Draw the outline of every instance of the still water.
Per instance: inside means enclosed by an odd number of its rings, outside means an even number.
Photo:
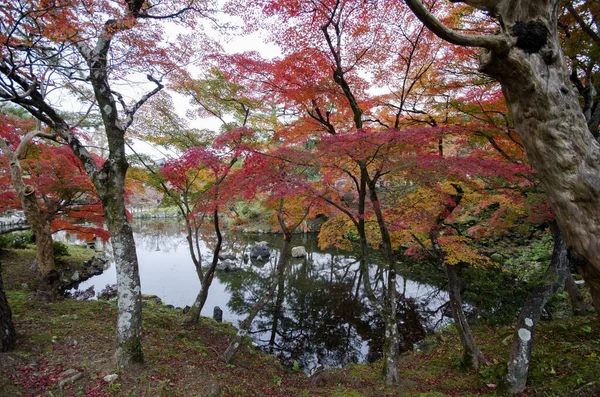
[[[295,235],[291,246],[303,245],[306,249],[308,257],[291,260],[272,300],[255,320],[250,335],[255,343],[263,350],[275,354],[287,365],[296,361],[306,369],[318,362],[327,366],[339,366],[354,362],[372,361],[379,358],[382,344],[383,322],[373,310],[362,293],[362,284],[357,255],[335,249],[320,250],[315,235]],[[190,257],[182,225],[176,221],[136,220],[133,225],[140,270],[142,293],[159,296],[165,304],[181,307],[192,304],[200,288],[200,283]],[[242,321],[251,305],[266,291],[276,265],[282,243],[281,236],[273,234],[253,235],[238,233],[225,234],[223,251],[236,254],[239,270],[229,272],[217,271],[201,314],[210,318],[216,305],[223,309],[223,320],[237,325]],[[397,289],[401,296],[398,308],[399,327],[402,335],[401,349],[407,350],[441,319],[439,313],[431,314],[446,301],[446,294],[436,288],[398,277]],[[107,285],[117,283],[113,264],[103,273],[79,285],[80,291],[94,286],[97,294]],[[253,262],[248,259],[249,250],[257,241],[266,241],[273,251],[268,261]],[[214,237],[207,230],[201,243],[202,263],[206,265],[211,262]],[[383,266],[372,263],[370,276],[375,290],[380,290],[386,276]],[[106,249],[106,254],[110,259],[110,249]]]

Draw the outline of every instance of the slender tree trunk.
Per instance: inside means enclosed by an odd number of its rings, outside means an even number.
[[[55,268],[53,249],[53,243],[50,225],[49,221],[42,214],[38,201],[34,187],[25,184],[23,177],[23,172],[18,157],[18,153],[11,152],[5,141],[0,139],[0,148],[4,154],[8,157],[11,179],[14,188],[18,194],[20,199],[22,208],[27,221],[35,237],[36,248],[37,270],[38,274],[37,281],[37,297],[46,301],[52,301],[56,300],[58,283],[59,278]],[[28,134],[22,143],[25,145],[32,139],[33,135]],[[22,145],[18,145],[20,150]]]
[[[553,254],[548,268],[541,284],[532,291],[528,296],[518,319],[508,366],[507,383],[507,391],[512,394],[519,394],[525,390],[530,360],[534,342],[534,336],[537,323],[549,298],[563,287],[565,279],[569,273],[568,266],[569,262],[567,254],[567,247],[557,227],[553,224],[553,231],[554,245]]]
[[[444,221],[454,210],[459,205],[462,200],[464,192],[459,184],[453,184],[456,194],[450,196],[451,202],[444,205],[445,210],[439,213],[437,217],[434,225],[429,232],[429,237],[434,251],[439,261],[445,268],[449,285],[448,291],[449,297],[449,302],[456,328],[464,350],[462,361],[466,367],[477,369],[481,365],[486,363],[485,358],[475,342],[472,332],[463,310],[462,303],[460,278],[455,265],[450,265],[445,262],[445,254],[439,243],[438,238],[440,232],[440,228]]]
[[[141,290],[137,255],[131,226],[127,216],[124,198],[124,181],[127,164],[121,164],[125,169],[113,168],[106,187],[100,191],[106,221],[110,236],[116,268],[118,296],[117,339],[117,349],[115,353],[116,368],[122,369],[131,364],[143,363],[144,359],[142,348],[142,311]]]
[[[197,227],[192,225],[188,218],[185,222],[186,226],[186,239],[188,243],[188,247],[192,261],[198,273],[200,279],[202,279],[202,273],[201,264],[202,260],[201,253],[196,243],[196,249],[194,242],[198,242],[197,235]],[[182,213],[183,216],[187,218],[187,214]],[[197,253],[195,252],[198,248]]]
[[[475,342],[472,332],[463,310],[462,304],[460,279],[456,270],[455,266],[446,264],[445,266],[449,284],[449,299],[455,325],[464,350],[462,356],[462,361],[466,367],[477,369],[487,361]]]
[[[577,285],[570,271],[566,274],[565,287],[567,291],[571,302],[573,314],[576,316],[582,316],[587,314],[588,307],[586,302]]]
[[[385,336],[383,353],[384,357],[383,370],[384,381],[388,385],[396,384],[400,381],[398,369],[398,344],[397,305],[396,272],[395,266],[396,260],[392,247],[391,238],[386,224],[384,220],[376,190],[376,180],[369,180],[368,185],[370,196],[370,200],[374,210],[381,235],[384,252],[388,265],[388,275],[385,305],[383,314],[385,327]]]
[[[0,263],[0,352],[7,352],[14,349],[16,340],[16,335],[12,320],[12,313],[3,288],[2,271]]]
[[[201,287],[194,303],[184,320],[184,324],[193,324],[197,323],[204,305],[208,296],[208,292],[213,280],[215,270],[218,263],[218,256],[221,250],[222,244],[222,235],[220,229],[218,214],[218,210],[214,210],[213,215],[213,224],[217,238],[217,241],[214,249],[212,261],[208,268],[201,279]]]
[[[278,284],[280,277],[283,273],[289,259],[290,253],[291,234],[284,233],[284,242],[278,262],[276,272],[273,276],[273,280],[265,294],[253,305],[248,315],[242,323],[236,335],[231,341],[227,349],[219,359],[225,363],[229,363],[237,352],[243,339],[249,332],[252,322],[256,316],[264,307],[267,302],[271,299]]]

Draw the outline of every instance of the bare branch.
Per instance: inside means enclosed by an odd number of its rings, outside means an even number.
[[[511,43],[508,38],[498,35],[473,35],[460,33],[443,25],[433,14],[424,7],[420,0],[405,0],[406,3],[413,12],[421,21],[425,25],[435,34],[439,37],[453,44],[470,47],[478,47],[485,48],[498,53],[503,54],[507,53],[511,45]]]
[[[598,45],[600,45],[600,35],[596,32],[587,24],[583,18],[574,8],[570,1],[566,3],[566,7],[569,12],[581,27],[584,32]]]

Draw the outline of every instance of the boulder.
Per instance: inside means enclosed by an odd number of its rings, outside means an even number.
[[[231,252],[223,252],[218,255],[218,259],[222,261],[229,260],[236,260],[237,258],[236,254],[235,254]]]
[[[107,284],[104,289],[100,292],[98,296],[99,298],[108,300],[113,299],[117,297],[118,290],[117,289],[117,284],[107,285],[109,284]]]
[[[239,269],[236,263],[231,260],[226,260],[219,262],[217,265],[217,270],[222,271],[228,272],[232,271],[239,270]]]
[[[251,249],[250,252],[250,258],[253,259],[258,259],[260,256],[260,260],[264,260],[264,261],[268,260],[271,254],[271,249],[268,247],[267,242],[264,241],[256,243]]]
[[[296,246],[298,247],[293,247],[291,251],[291,256],[295,258],[298,258],[305,257],[307,254],[306,250],[304,246]]]
[[[215,306],[213,310],[213,319],[217,322],[222,322],[223,315],[223,311],[222,310],[219,306]]]

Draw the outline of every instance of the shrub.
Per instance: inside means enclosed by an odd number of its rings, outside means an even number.
[[[11,240],[9,236],[5,235],[0,235],[0,250],[8,248],[10,244]]]
[[[9,244],[12,248],[21,249],[26,248],[28,244],[34,243],[33,233],[30,230],[25,232],[13,233],[9,236],[10,241]]]
[[[55,259],[58,259],[70,255],[68,246],[67,245],[63,243],[58,241],[54,241],[53,244],[53,254]]]

